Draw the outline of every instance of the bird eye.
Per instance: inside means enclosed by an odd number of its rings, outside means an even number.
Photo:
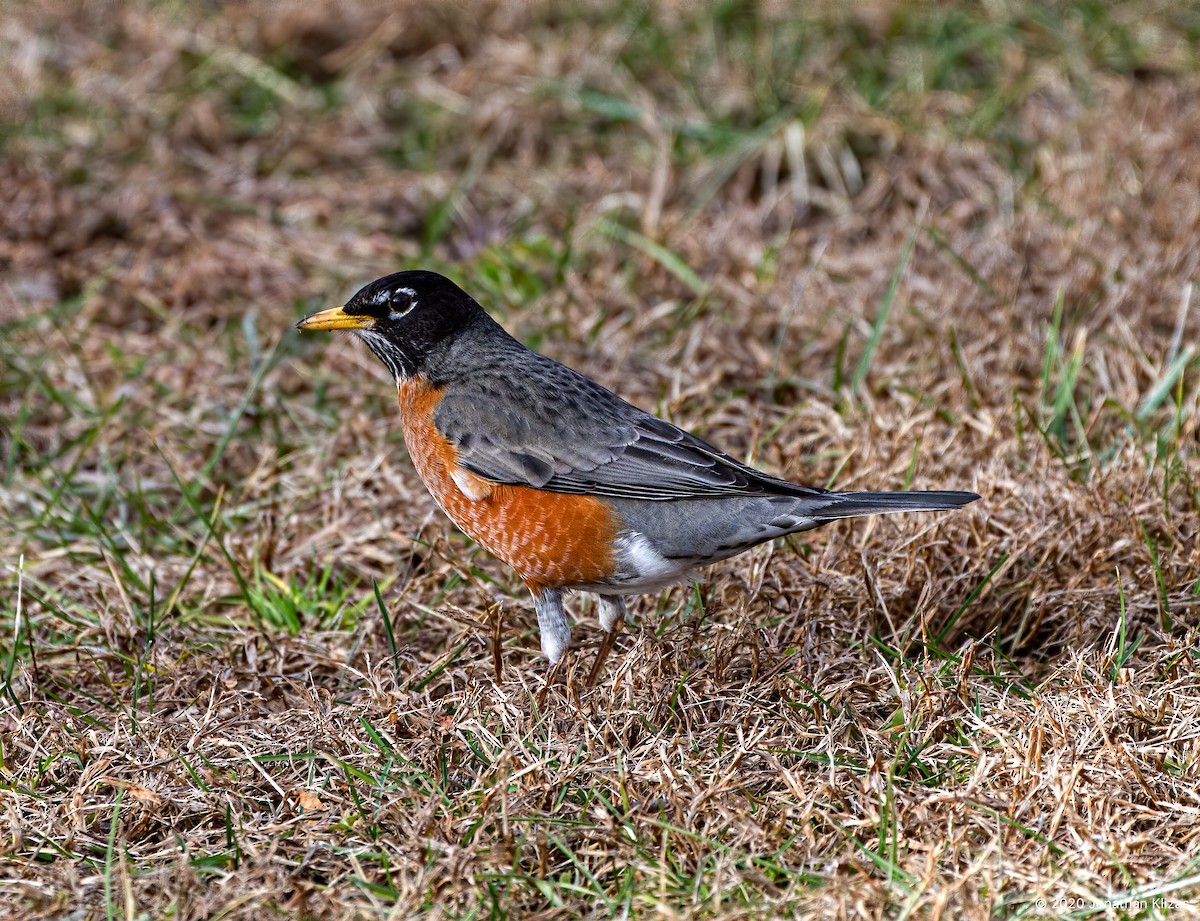
[[[391,296],[389,304],[390,310],[389,318],[394,320],[399,318],[410,311],[415,305],[412,293],[407,290],[403,289],[395,292]]]

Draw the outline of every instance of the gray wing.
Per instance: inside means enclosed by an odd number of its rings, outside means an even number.
[[[538,353],[525,352],[520,363],[523,373],[517,374],[501,355],[469,378],[456,381],[436,407],[434,420],[438,430],[457,447],[459,463],[472,473],[496,482],[530,486],[556,492],[651,500],[664,500],[738,495],[819,497],[827,491],[787,483],[742,464],[700,439],[633,406],[599,385]]]

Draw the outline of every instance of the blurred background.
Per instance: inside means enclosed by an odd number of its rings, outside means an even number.
[[[891,696],[928,655],[971,679],[976,649],[989,651],[991,676],[1121,676],[1127,690],[1186,674],[1200,610],[1200,466],[1196,454],[1200,312],[1200,11],[1194,3],[638,2],[42,2],[6,2],[0,15],[0,605],[10,789],[85,791],[83,814],[49,791],[20,799],[26,907],[51,912],[60,886],[95,908],[98,889],[62,868],[113,851],[113,790],[149,790],[123,828],[139,905],[182,858],[169,833],[198,809],[186,870],[279,892],[325,890],[269,858],[242,861],[231,829],[279,837],[239,811],[244,802],[295,802],[263,785],[261,761],[357,737],[360,772],[387,760],[345,703],[404,740],[448,823],[468,821],[452,779],[491,743],[454,741],[452,727],[488,721],[489,619],[505,614],[504,732],[524,732],[520,690],[540,673],[534,620],[512,576],[442,520],[408,465],[385,370],[350,338],[296,333],[293,322],[389,272],[422,266],[450,274],[522,340],[745,459],[790,479],[851,489],[973,489],[985,498],[957,515],[832,527],[715,567],[704,590],[678,589],[634,607],[642,631],[620,667],[629,724],[603,744],[634,750],[650,725],[700,732],[741,699],[757,719],[793,692],[811,711],[871,688],[856,713],[908,712]],[[1147,839],[1175,854],[1131,863],[1087,853],[1042,863],[1007,837],[949,901],[963,917],[1056,889],[1066,866],[1100,885],[1186,877],[1184,810],[1147,807]],[[769,814],[729,860],[745,870],[769,850],[816,877],[772,876],[712,912],[810,897],[881,912],[899,890],[837,832],[781,843]],[[571,863],[547,843],[514,891],[541,906],[546,864],[580,876],[552,892],[566,915],[643,890],[585,848],[596,805],[590,788],[564,807],[580,824]],[[327,858],[319,879],[368,879],[358,892],[412,907],[462,868],[419,852],[388,858],[417,872],[413,897],[348,825],[328,833],[368,869]],[[721,816],[746,811],[737,792],[690,811],[679,864],[707,880],[697,841],[729,838]],[[172,793],[139,768],[228,731],[229,747],[210,744]],[[964,817],[913,808],[893,831],[900,841],[950,840]],[[877,734],[838,736],[855,765],[890,756],[915,771],[887,726]],[[659,853],[662,827],[629,819],[634,851],[615,845],[619,865]],[[833,828],[883,827],[853,780]],[[1169,786],[1196,757],[1157,752],[1142,765]],[[930,870],[948,886],[974,859],[972,838]],[[928,737],[974,751],[968,718]],[[121,727],[153,713],[167,743]],[[594,641],[588,604],[575,602],[579,642]],[[349,769],[318,796],[348,804]],[[426,805],[399,795],[386,806],[406,821]],[[701,887],[685,874],[669,884],[681,906]],[[198,729],[207,694],[228,721]],[[420,834],[471,849],[436,820]],[[795,793],[770,767],[767,797]],[[924,874],[920,848],[895,864]],[[317,789],[303,758],[295,789]],[[465,917],[486,903],[458,891]],[[785,720],[771,730],[787,740],[802,730]],[[87,768],[117,757],[102,783]],[[928,777],[965,776],[945,763]],[[1076,669],[1079,649],[1102,658]]]

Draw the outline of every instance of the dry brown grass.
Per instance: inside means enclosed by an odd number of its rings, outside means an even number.
[[[947,86],[926,86],[904,5],[811,13],[821,36],[792,78],[766,65],[787,7],[767,5],[737,54],[719,54],[687,4],[666,4],[635,28],[634,5],[585,13],[524,4],[244,6],[215,17],[165,5],[57,3],[6,7],[0,44],[0,325],[0,591],[5,639],[0,778],[5,820],[0,905],[12,917],[496,917],[813,915],[835,917],[1182,917],[1200,914],[1200,539],[1197,358],[1200,189],[1200,80],[1188,11],[1118,6],[1100,26],[1065,5],[1060,36],[998,6],[1001,52],[964,54]],[[341,299],[361,281],[416,263],[450,269],[526,341],[730,450],[794,479],[853,488],[965,488],[984,496],[963,513],[839,524],[713,567],[706,586],[642,599],[598,689],[580,689],[594,632],[586,602],[574,601],[581,650],[544,704],[534,619],[513,577],[444,522],[407,463],[382,369],[356,345],[288,332],[304,309]],[[886,35],[896,44],[894,92],[871,104],[868,75]],[[645,68],[621,55],[658,32],[674,42]],[[495,681],[488,644],[491,618],[503,617],[504,675]],[[913,249],[886,322],[872,329],[910,238]],[[774,78],[805,104],[790,112],[763,101]],[[394,621],[394,648],[372,595],[373,578]],[[1119,57],[1127,33],[1141,58]]]

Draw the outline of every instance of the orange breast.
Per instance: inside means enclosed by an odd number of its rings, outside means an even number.
[[[404,437],[415,467],[435,500],[459,528],[511,566],[532,590],[602,582],[612,573],[615,564],[613,543],[619,525],[610,503],[591,497],[553,493],[529,487],[493,483],[468,472],[458,465],[456,448],[436,430],[432,416],[443,393],[421,378],[400,383],[399,396]]]

